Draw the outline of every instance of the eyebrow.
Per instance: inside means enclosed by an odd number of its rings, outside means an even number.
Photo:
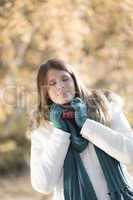
[[[64,77],[69,77],[69,75],[64,74],[60,76],[63,78]],[[49,80],[47,81],[50,82],[51,82],[56,80],[57,79],[53,78]]]
[[[55,81],[55,79],[50,79],[52,80],[48,80],[48,83]]]

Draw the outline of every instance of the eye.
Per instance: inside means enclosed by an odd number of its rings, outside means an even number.
[[[51,86],[53,86],[57,83],[55,81],[51,81],[51,83],[50,81],[48,85]]]
[[[69,77],[65,76],[65,78],[64,76],[62,80],[65,81],[69,80]]]

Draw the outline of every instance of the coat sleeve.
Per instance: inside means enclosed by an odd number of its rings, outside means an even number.
[[[54,128],[52,133],[39,132],[35,130],[32,132],[31,139],[31,156],[30,163],[31,183],[33,188],[39,192],[44,193],[49,193],[53,191],[53,189],[56,185],[61,174],[65,157],[66,156],[70,141],[70,135],[69,133],[56,128]]]
[[[108,127],[96,121],[89,119],[87,119],[83,125],[83,126],[80,133],[81,133],[82,137],[86,138],[88,140],[98,147],[111,156],[121,162],[128,165],[133,165],[133,132],[130,125],[123,112],[122,108],[117,110],[117,112],[114,112],[113,115],[112,119],[111,128]]]

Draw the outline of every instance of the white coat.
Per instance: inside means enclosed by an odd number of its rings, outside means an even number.
[[[90,119],[86,120],[80,132],[83,137],[90,141],[88,146],[80,155],[91,181],[96,193],[98,200],[109,200],[108,190],[105,178],[96,154],[94,148],[93,144],[94,144],[101,149],[114,158],[121,162],[125,176],[130,186],[133,188],[133,180],[129,175],[126,169],[126,165],[133,166],[133,132],[122,110],[121,106],[110,105],[110,111],[112,112],[113,118],[112,116],[111,128],[108,127],[100,123]],[[31,183],[34,189],[39,192],[46,194],[52,192],[53,192],[53,200],[64,200],[63,187],[63,165],[64,161],[70,142],[70,135],[69,133],[56,128],[51,125],[47,127],[41,126],[33,131],[31,135],[31,158],[30,162],[31,174]]]

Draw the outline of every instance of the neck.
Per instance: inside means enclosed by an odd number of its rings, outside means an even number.
[[[70,102],[68,103],[62,104],[61,107],[66,108],[70,107]]]

